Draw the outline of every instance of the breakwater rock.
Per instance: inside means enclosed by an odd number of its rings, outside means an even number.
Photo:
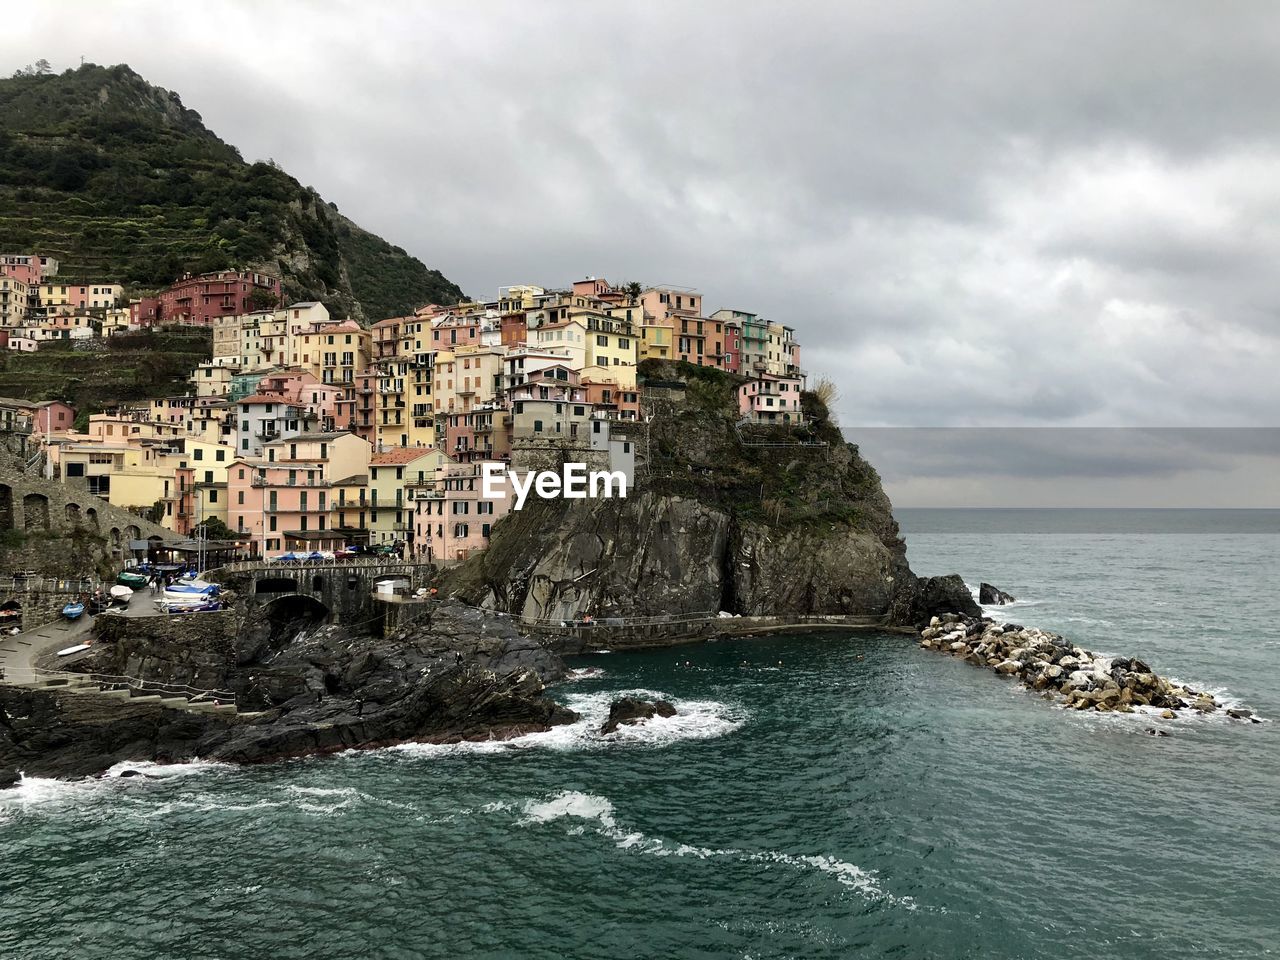
[[[1030,688],[1062,699],[1064,706],[1080,710],[1131,712],[1143,708],[1159,711],[1167,718],[1175,717],[1177,711],[1216,712],[1222,707],[1212,694],[1181,685],[1157,674],[1143,661],[1135,658],[1104,657],[1075,645],[1059,634],[1015,624],[999,623],[987,618],[947,614],[932,618],[921,634],[920,646],[959,657],[976,666],[992,668],[996,673],[1017,679]],[[1238,719],[1250,719],[1247,711],[1231,710],[1226,713]]]
[[[991,584],[982,581],[979,588],[979,603],[986,605],[1006,605],[1012,603],[1016,600],[1014,596],[1003,591]]]

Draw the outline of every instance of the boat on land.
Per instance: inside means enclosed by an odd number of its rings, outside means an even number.
[[[90,649],[90,644],[86,643],[82,643],[61,649],[56,652],[57,656],[62,657],[71,655],[85,651]]]
[[[127,571],[123,571],[118,574],[116,584],[135,590],[147,586],[149,579],[146,575]]]
[[[217,596],[220,591],[219,585],[196,579],[181,580],[171,583],[165,588],[163,599],[167,601],[180,601],[196,598],[211,599]]]
[[[221,609],[221,603],[215,599],[199,598],[187,600],[177,600],[161,599],[155,601],[156,607],[166,614],[177,614],[211,612],[215,612]]]
[[[131,601],[135,591],[126,585],[118,584],[111,587],[109,592],[112,602],[122,607],[127,607]]]
[[[77,601],[67,603],[62,610],[63,616],[70,621],[74,621],[80,618],[84,613],[86,608],[84,603]]]

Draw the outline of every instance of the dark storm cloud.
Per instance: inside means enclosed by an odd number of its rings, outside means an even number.
[[[168,4],[138,0],[106,6],[45,2],[0,38],[0,59],[15,65],[45,55],[59,68],[78,61],[129,62],[152,81],[174,89],[250,159],[272,157],[351,215],[482,297],[506,283],[562,284],[584,274],[700,287],[708,305],[753,309],[798,327],[810,371],[838,382],[846,425],[1266,426],[1276,422],[1280,224],[1280,21],[1273,4],[936,2],[932,3],[201,3],[199,17],[172,15]]]

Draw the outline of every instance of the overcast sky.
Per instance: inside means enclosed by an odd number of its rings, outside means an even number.
[[[171,89],[250,160],[272,158],[354,218],[483,298],[512,282],[557,286],[586,275],[699,288],[708,307],[750,308],[798,328],[806,368],[839,384],[838,412],[850,436],[869,426],[1272,426],[1280,399],[1280,11],[1274,3],[1132,2],[734,3],[526,2],[50,2],[26,5],[0,34],[0,65],[8,71],[43,55],[59,70],[80,62],[127,62],[153,82]],[[913,472],[909,459],[882,467],[899,502],[1143,502],[1279,504],[1274,442],[1266,457],[1184,433],[1188,470],[1171,472],[1166,453],[1135,444],[1125,465],[1092,480],[1041,477],[955,441],[953,471]]]

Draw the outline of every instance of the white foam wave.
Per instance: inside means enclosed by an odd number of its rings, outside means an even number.
[[[504,740],[469,741],[451,744],[410,743],[384,748],[380,753],[418,758],[438,758],[461,755],[496,754],[534,748],[564,751],[603,749],[622,744],[662,747],[685,740],[711,739],[733,733],[746,722],[746,714],[740,709],[718,701],[679,699],[656,691],[636,689],[571,695],[565,698],[565,704],[580,715],[580,719],[572,724],[557,726],[546,732],[531,733]],[[668,700],[676,709],[676,716],[656,717],[635,724],[620,726],[615,733],[603,736],[600,732],[613,701],[623,696]],[[361,751],[348,751],[345,755],[355,756]]]
[[[20,771],[20,780],[14,787],[0,794],[0,809],[23,809],[45,807],[56,809],[66,804],[79,804],[92,797],[119,790],[126,785],[157,780],[169,780],[233,769],[230,765],[208,761],[196,761],[168,764],[145,761],[121,762],[108,769],[101,777],[72,780],[27,775]],[[136,771],[140,776],[125,776],[127,771]]]
[[[695,857],[699,859],[727,858],[746,863],[775,863],[803,870],[813,869],[835,878],[837,882],[868,900],[884,901],[913,910],[917,907],[912,897],[895,897],[883,889],[873,872],[829,855],[795,855],[778,851],[752,851],[735,848],[709,848],[683,844],[676,844],[619,826],[614,805],[608,798],[576,791],[563,791],[546,799],[525,801],[518,825],[544,824],[565,818],[596,823],[594,832],[613,841],[617,848],[656,856]],[[586,832],[581,823],[567,829],[570,835],[580,835]]]
[[[585,680],[590,680],[603,678],[606,674],[602,668],[596,667],[586,667],[569,670],[563,682],[575,682]]]

